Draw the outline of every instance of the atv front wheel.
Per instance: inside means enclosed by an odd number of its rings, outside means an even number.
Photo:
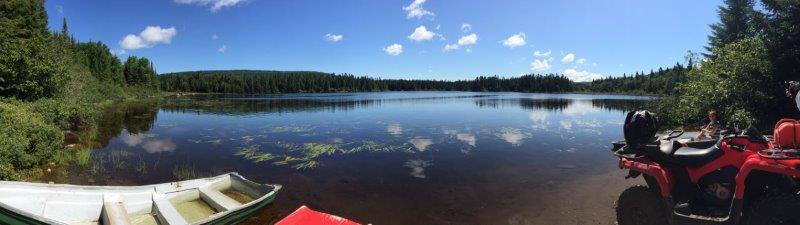
[[[665,205],[661,196],[654,189],[638,185],[629,188],[622,192],[615,205],[617,220],[617,225],[666,225],[669,223],[667,218]]]
[[[749,214],[744,216],[747,218],[746,225],[793,225],[800,224],[800,198],[797,194],[782,192],[774,192],[766,195],[756,200],[749,209]]]

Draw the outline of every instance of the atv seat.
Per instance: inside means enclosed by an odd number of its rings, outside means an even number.
[[[719,149],[718,144],[712,146],[707,148],[701,148],[683,147],[683,145],[677,141],[673,141],[662,144],[659,149],[661,151],[655,151],[659,156],[654,158],[661,159],[660,161],[678,166],[695,168],[706,164],[722,156],[723,150]]]
[[[672,158],[680,165],[693,168],[702,166],[718,158],[723,155],[723,151],[715,145],[708,148],[703,149],[687,147],[682,147],[678,149],[673,153]]]

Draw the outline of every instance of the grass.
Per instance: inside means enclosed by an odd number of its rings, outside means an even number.
[[[275,156],[269,153],[265,152],[260,152],[258,149],[259,145],[251,145],[249,146],[243,147],[238,150],[234,155],[243,157],[244,158],[253,162],[254,163],[259,163],[271,160],[275,158]]]
[[[178,180],[184,180],[193,179],[199,177],[198,173],[193,165],[185,162],[178,162],[174,168],[173,166],[173,170],[172,172],[173,178],[177,179]]]
[[[147,164],[143,156],[140,156],[138,162],[135,167],[135,169],[140,176],[146,175],[148,171],[147,170]]]
[[[127,166],[126,161],[130,154],[130,153],[124,150],[111,150],[109,155],[109,159],[113,166],[117,169],[123,169]]]
[[[91,157],[92,149],[88,147],[82,147],[82,146],[78,148],[80,149],[75,150],[74,156],[74,160],[76,164],[80,166],[84,166],[88,165],[88,164],[91,159]]]

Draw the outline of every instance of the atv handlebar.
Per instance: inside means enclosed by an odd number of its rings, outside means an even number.
[[[670,140],[679,137],[684,134],[684,131],[682,130],[673,130],[665,136],[662,140]]]

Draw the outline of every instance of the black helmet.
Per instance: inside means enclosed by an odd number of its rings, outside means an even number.
[[[628,113],[626,117],[623,130],[626,143],[632,147],[637,148],[652,141],[660,126],[659,122],[655,114],[645,110],[636,110]]]

